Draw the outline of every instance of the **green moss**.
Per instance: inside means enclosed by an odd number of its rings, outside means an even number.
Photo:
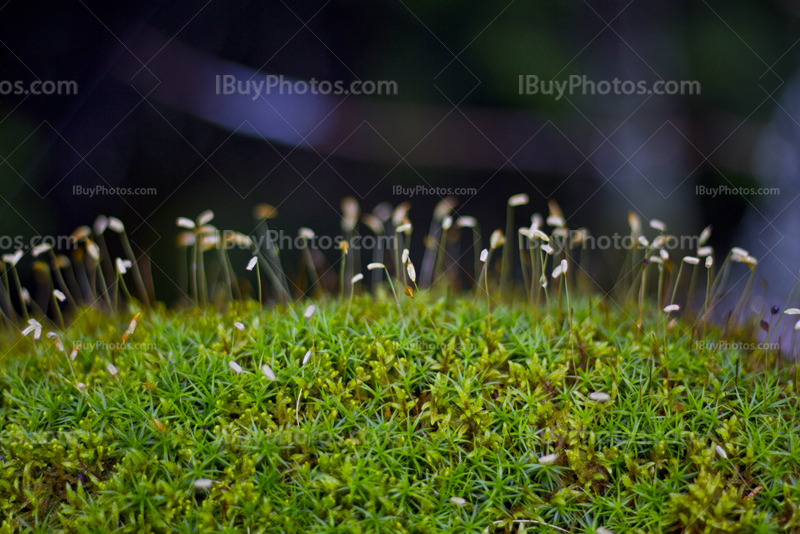
[[[233,303],[228,310],[157,311],[142,319],[126,347],[118,344],[128,322],[87,311],[68,332],[65,348],[84,343],[74,364],[43,335],[39,342],[4,335],[0,379],[3,395],[0,410],[0,511],[3,532],[174,532],[503,532],[523,526],[530,532],[594,532],[599,525],[617,532],[800,532],[800,418],[788,368],[764,381],[761,368],[748,353],[700,350],[682,324],[668,332],[665,348],[658,316],[645,317],[645,333],[633,327],[639,309],[596,306],[576,298],[572,336],[559,312],[551,322],[515,306],[493,310],[489,329],[485,309],[471,300],[419,294],[401,318],[393,302],[356,297],[346,326],[344,303],[321,301],[313,320],[303,320],[301,306],[260,311],[255,303]],[[268,363],[278,379],[270,382],[259,369]],[[592,392],[608,393],[607,403],[589,400]],[[214,481],[209,490],[193,487],[200,478]],[[233,321],[245,323],[246,331],[232,336]],[[233,359],[245,370],[237,375],[228,365]],[[115,378],[105,369],[112,361],[120,373]],[[546,464],[538,460],[550,453],[558,457]]]

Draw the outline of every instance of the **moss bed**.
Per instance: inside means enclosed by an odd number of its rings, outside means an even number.
[[[775,370],[775,355],[707,345],[720,337],[713,327],[703,340],[696,322],[684,317],[665,329],[665,316],[651,304],[641,330],[635,326],[639,308],[596,297],[574,298],[572,326],[562,310],[549,315],[514,305],[494,308],[488,318],[485,299],[429,294],[403,297],[402,317],[391,293],[356,296],[348,317],[347,304],[330,297],[317,302],[316,312],[305,318],[306,304],[261,309],[256,301],[235,302],[223,309],[142,312],[134,332],[121,342],[135,309],[117,318],[84,309],[65,337],[55,338],[1,334],[0,479],[0,532],[472,532],[800,532],[800,423],[794,365]],[[68,356],[80,342],[74,362]]]

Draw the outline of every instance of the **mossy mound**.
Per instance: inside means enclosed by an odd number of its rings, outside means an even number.
[[[356,297],[348,319],[345,302],[321,301],[311,319],[303,318],[304,307],[261,309],[254,303],[234,302],[228,310],[155,311],[143,316],[125,345],[120,342],[131,315],[115,320],[91,309],[84,312],[59,345],[43,331],[39,341],[4,334],[0,375],[3,393],[0,415],[0,515],[3,532],[429,532],[598,532],[800,532],[800,416],[791,366],[777,372],[760,364],[766,356],[706,346],[686,318],[665,330],[663,314],[652,312],[641,331],[634,326],[639,311],[595,298],[575,301],[572,328],[563,312],[535,316],[521,307],[496,308],[488,321],[484,299],[419,296],[405,299],[402,318],[392,298]],[[68,355],[81,342],[74,362]],[[709,326],[709,342],[718,334]]]

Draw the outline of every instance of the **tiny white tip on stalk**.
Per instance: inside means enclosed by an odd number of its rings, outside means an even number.
[[[407,267],[407,271],[409,278],[412,282],[416,282],[416,272],[414,266],[412,262],[408,262]]]
[[[505,239],[501,230],[497,229],[490,235],[490,248],[493,250],[505,243]]]
[[[673,312],[678,311],[680,310],[680,306],[677,304],[671,304],[663,308],[664,313],[669,313]]]
[[[707,256],[705,260],[705,266],[706,268],[710,268],[713,264],[713,257],[711,256]]]
[[[268,380],[272,381],[276,381],[276,376],[270,366],[266,364],[264,364],[261,368],[262,373]]]
[[[53,294],[58,301],[63,303],[66,299],[66,298],[65,294],[61,291],[57,289],[55,289],[54,291],[53,289]]]
[[[122,233],[125,229],[124,225],[121,220],[115,217],[108,217],[108,228],[117,233]]]
[[[652,256],[649,258],[649,262],[659,264],[663,264],[663,261],[661,257],[657,256]]]
[[[487,249],[483,249],[480,254],[480,260],[481,262],[485,262],[487,259],[489,251]]]
[[[72,361],[76,360],[81,343],[73,348],[69,355],[69,359]]]
[[[120,275],[123,275],[127,273],[127,269],[132,266],[131,260],[124,260],[120,258],[116,258],[115,262],[117,270]]]
[[[354,284],[363,280],[364,277],[363,274],[359,273],[352,277],[351,282],[351,284]]]
[[[298,235],[303,238],[307,240],[312,240],[315,236],[315,235],[314,231],[309,228],[305,227],[301,227],[298,231]]]
[[[638,241],[642,246],[647,247],[649,246],[649,241],[643,236],[639,236],[638,239]]]
[[[659,235],[654,239],[652,244],[652,248],[659,248],[663,247],[666,241],[666,237],[663,235]]]
[[[556,453],[540,456],[538,459],[538,463],[541,465],[550,465],[558,461],[560,454]]]
[[[95,220],[93,224],[93,234],[98,235],[103,234],[108,227],[108,220],[104,215],[99,215]]]
[[[35,261],[32,266],[34,271],[38,271],[42,272],[47,273],[51,272],[49,264],[43,261],[39,260],[40,261]]]
[[[367,269],[371,271],[377,269],[385,269],[385,265],[381,263],[371,263],[367,265]]]
[[[245,247],[252,247],[253,243],[252,239],[248,236],[242,233],[236,232],[233,236],[233,241],[238,245]]]
[[[666,226],[664,222],[660,220],[656,219],[652,219],[649,224],[650,224],[650,227],[662,233],[666,231]]]
[[[713,247],[707,246],[705,246],[698,249],[697,254],[698,257],[705,257],[709,256],[714,253],[713,252]]]
[[[547,253],[548,255],[552,255],[554,251],[554,249],[549,245],[545,244],[541,246],[541,249]]]
[[[549,226],[554,227],[558,227],[563,226],[564,222],[564,221],[563,217],[554,215],[552,215],[547,217],[546,222]]]
[[[243,371],[242,367],[236,362],[232,360],[229,363],[229,368],[236,374],[241,374]]]
[[[25,288],[23,287],[21,291],[22,296],[25,303],[30,303],[31,299],[29,291]]]
[[[531,216],[531,227],[537,229],[541,228],[543,223],[543,221],[542,216],[538,213],[536,213]]]
[[[28,326],[22,331],[22,335],[25,336],[32,332],[34,333],[34,340],[38,341],[40,338],[42,330],[42,325],[35,319],[32,318],[28,320]]]
[[[728,458],[727,454],[723,447],[720,445],[716,445],[715,450],[716,454],[721,457],[721,458],[726,459]]]
[[[670,256],[669,257],[669,253],[665,250],[660,248],[659,253],[659,254],[662,260],[664,261],[668,261]]]
[[[57,350],[61,352],[65,352],[65,349],[63,344],[60,338],[57,333],[53,332],[49,332],[46,335],[49,339],[53,339]]]
[[[108,373],[115,377],[118,375],[118,371],[116,367],[112,364],[110,362],[107,366],[107,369]]]
[[[551,241],[548,235],[542,231],[538,229],[533,229],[533,236],[547,243],[547,242]]]
[[[460,228],[473,228],[477,226],[477,221],[474,217],[468,216],[461,216],[456,221],[456,226]]]
[[[311,349],[310,351],[309,349],[305,354],[303,358],[302,363],[301,365],[304,366],[309,360],[312,353]]]
[[[589,394],[588,399],[594,402],[603,403],[610,401],[610,395],[604,392],[593,392]]]
[[[246,268],[247,271],[252,271],[256,264],[258,259],[255,255],[249,261]]]
[[[794,329],[796,331],[800,331],[800,320],[795,324]]]
[[[357,225],[360,212],[360,208],[355,200],[351,197],[347,197],[342,202],[343,215],[341,221],[341,227],[344,232],[353,231]],[[352,200],[354,204],[349,204],[348,199]]]
[[[559,265],[553,270],[551,277],[554,279],[558,278],[562,273],[562,267],[563,266]]]
[[[705,228],[704,228],[699,237],[698,241],[698,245],[702,247],[708,240],[711,236],[712,226],[710,225]]]
[[[193,485],[194,489],[199,490],[207,490],[212,487],[214,483],[211,479],[204,478],[194,480]]]
[[[86,248],[87,252],[91,258],[95,261],[99,261],[100,257],[100,250],[98,245],[92,241],[87,240]]]
[[[520,194],[514,195],[508,199],[508,205],[514,207],[528,204],[529,200],[528,194]]]
[[[745,257],[749,256],[749,252],[746,250],[742,248],[738,247],[733,247],[731,250],[731,254],[740,256]]]
[[[86,384],[85,384],[81,382],[76,382],[75,384],[76,388],[80,390],[81,391],[85,390],[87,388]]]
[[[452,227],[453,221],[452,217],[450,216],[446,216],[448,217],[445,217],[442,224],[442,228],[446,231],[450,229]]]
[[[352,197],[348,196],[343,199],[342,200],[340,205],[343,213],[343,218],[348,228],[352,229],[356,226],[360,212],[360,207],[357,201]]]
[[[235,328],[241,332],[244,332],[245,330],[245,326],[243,323],[236,321],[238,322],[234,322],[233,325]]]
[[[530,229],[526,227],[520,227],[518,230],[518,234],[522,236],[530,238],[531,234]]]
[[[568,263],[566,259],[562,259],[561,262],[562,273],[567,273],[568,269]]]
[[[563,214],[558,204],[553,198],[548,201],[548,211],[550,216],[555,216],[563,218]]]
[[[209,210],[204,210],[197,218],[197,225],[200,226],[207,224],[214,219],[214,215],[213,211]]]
[[[258,220],[271,219],[278,217],[278,210],[273,206],[267,203],[259,203],[253,210],[253,214],[254,218]]]
[[[696,257],[690,256],[686,256],[682,259],[687,263],[692,265],[696,265],[699,264],[700,260]]]
[[[396,233],[410,233],[412,229],[412,227],[411,223],[407,223],[401,225],[396,228]]]
[[[581,228],[574,232],[571,242],[571,246],[574,247],[581,244],[589,238],[589,232],[587,228]]]
[[[310,319],[314,314],[316,310],[316,306],[314,304],[310,304],[305,310],[303,315],[306,320]]]
[[[455,496],[450,498],[450,502],[454,505],[459,507],[463,507],[467,504],[466,500],[460,497],[455,497]]]
[[[376,216],[372,214],[366,213],[362,215],[361,219],[364,224],[370,228],[373,233],[378,234],[383,234],[385,230],[384,226],[380,219]]]
[[[123,334],[122,339],[123,343],[127,342],[127,339],[134,333],[137,326],[140,313],[137,313],[132,319],[129,324],[127,329]]]
[[[217,229],[215,226],[208,224],[204,225],[201,225],[196,228],[196,233],[200,235],[214,234],[217,233]]]
[[[796,315],[800,314],[800,309],[796,308],[787,308],[784,313],[787,315]]]
[[[219,235],[215,234],[210,235],[205,235],[201,237],[200,243],[202,248],[206,250],[217,247],[220,242]]]
[[[223,233],[228,235],[225,241],[231,241],[236,244],[244,248],[248,248],[253,246],[253,241],[250,236],[239,232],[233,232],[227,231]]]
[[[404,202],[395,207],[391,215],[392,222],[395,227],[401,225],[403,220],[406,216],[410,208],[410,203]],[[436,210],[434,210],[434,215],[436,215]]]
[[[438,221],[442,220],[445,216],[447,216],[458,203],[458,200],[454,197],[450,196],[445,198],[438,202],[434,209],[433,215],[435,220]]]
[[[409,255],[409,251],[408,249],[404,249],[401,256],[401,260],[403,264],[407,263],[408,261]]]
[[[637,213],[632,212],[628,212],[628,222],[633,234],[637,235],[641,234],[641,220]]]
[[[34,247],[31,251],[31,253],[33,257],[37,257],[43,253],[48,251],[52,248],[49,244],[45,243],[42,244]]]
[[[176,220],[176,225],[181,228],[189,229],[193,229],[196,227],[195,222],[188,218],[184,217],[178,217]]]
[[[23,251],[21,249],[12,254],[4,254],[2,257],[3,262],[8,263],[12,266],[16,265],[23,255]]]

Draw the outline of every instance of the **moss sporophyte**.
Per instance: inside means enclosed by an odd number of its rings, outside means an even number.
[[[739,247],[717,259],[705,228],[691,251],[666,250],[667,224],[629,215],[630,238],[613,291],[594,283],[589,229],[571,230],[557,203],[510,237],[514,213],[527,208],[530,199],[524,193],[509,199],[507,227],[483,240],[477,219],[457,212],[454,199],[443,199],[433,215],[422,258],[413,258],[411,204],[381,205],[366,215],[352,199],[343,202],[342,227],[348,241],[328,258],[334,276],[326,274],[313,229],[299,229],[301,264],[287,270],[276,242],[214,228],[212,211],[177,220],[177,249],[185,268],[185,299],[170,308],[158,301],[149,269],[140,269],[121,220],[103,217],[73,233],[76,249],[68,263],[51,250],[38,250],[34,266],[47,298],[33,300],[17,274],[27,256],[22,250],[4,255],[0,375],[3,397],[0,413],[0,532],[454,532],[691,532],[800,532],[798,373],[795,348],[799,291],[797,282],[784,302],[757,305],[758,259]],[[359,226],[396,241],[364,260],[351,245]],[[261,229],[279,213],[263,203],[253,210]],[[749,281],[732,302],[724,297],[735,274]],[[119,247],[125,258],[107,255]],[[247,249],[240,257],[231,244]]]

